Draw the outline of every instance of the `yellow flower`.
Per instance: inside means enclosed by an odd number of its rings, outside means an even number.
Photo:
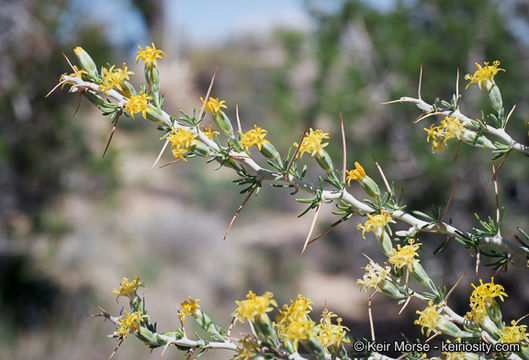
[[[226,101],[224,100],[219,101],[218,98],[209,97],[208,101],[207,101],[205,106],[206,110],[207,110],[214,114],[219,114],[222,109],[223,108],[227,108],[226,104],[225,106]],[[203,98],[199,97],[203,104],[205,102]]]
[[[298,340],[306,340],[315,335],[315,322],[311,320],[308,315],[312,309],[313,302],[309,299],[300,294],[299,294],[296,300],[291,300],[291,305],[283,305],[283,310],[279,310],[280,314],[277,317],[274,326],[277,328],[278,336],[287,340],[293,340],[297,348]]]
[[[371,263],[366,265],[365,269],[366,271],[362,279],[358,279],[357,282],[358,285],[361,285],[364,291],[368,292],[371,288],[380,289],[379,284],[384,281],[386,277],[390,271],[387,267],[384,268],[378,264],[374,263]]]
[[[320,320],[320,324],[315,327],[317,334],[317,338],[321,345],[327,349],[330,347],[337,349],[345,339],[347,327],[341,325],[342,321],[342,318],[337,316],[337,315],[327,309],[324,309]],[[337,324],[332,324],[332,318],[336,317]]]
[[[100,90],[104,91],[105,93],[112,88],[116,88],[122,91],[121,82],[125,80],[129,80],[129,75],[135,73],[128,70],[127,65],[123,62],[123,69],[114,69],[115,65],[112,65],[109,69],[103,68],[104,77],[103,80],[103,85],[100,85]]]
[[[130,116],[134,119],[134,114],[140,112],[141,112],[144,118],[146,118],[146,112],[149,108],[148,101],[153,98],[144,93],[140,91],[140,95],[131,95],[129,102],[125,105],[125,109],[129,112]]]
[[[477,68],[473,75],[467,74],[464,79],[470,81],[466,88],[470,87],[472,84],[477,83],[481,90],[481,82],[493,81],[496,74],[500,71],[506,71],[503,69],[497,67],[501,64],[498,60],[494,61],[492,66],[489,66],[489,62],[485,62],[482,68],[480,64],[476,63]]]
[[[125,341],[128,334],[137,330],[138,330],[141,323],[146,316],[147,315],[142,315],[139,311],[133,312],[129,314],[126,309],[124,311],[125,315],[124,319],[119,318],[120,324],[117,330],[117,335]]]
[[[294,142],[294,146],[299,148],[298,154],[299,158],[302,158],[303,154],[308,152],[311,156],[315,156],[317,152],[321,150],[329,144],[327,143],[322,143],[323,140],[329,138],[329,134],[324,132],[320,129],[313,130],[311,127],[308,134],[306,133],[300,146]]]
[[[266,292],[263,296],[258,296],[250,290],[247,295],[247,300],[235,301],[238,307],[232,314],[235,318],[241,322],[244,322],[245,319],[251,320],[256,317],[267,313],[273,310],[273,306],[277,308],[277,302],[273,298],[273,292]]]
[[[250,130],[245,133],[239,132],[242,137],[240,141],[241,146],[250,154],[249,147],[254,146],[254,145],[258,147],[259,151],[261,150],[263,145],[269,143],[269,140],[264,139],[268,132],[254,124],[254,129]]]
[[[182,308],[180,312],[179,310],[178,316],[185,322],[186,322],[186,316],[193,316],[194,312],[201,306],[197,303],[201,300],[200,299],[196,299],[194,300],[190,297],[187,298],[190,300],[186,300],[180,304]]]
[[[346,170],[348,185],[349,187],[350,185],[351,180],[356,180],[360,182],[366,177],[366,173],[364,169],[359,162],[355,162],[355,169],[351,170]]]
[[[476,286],[473,284],[471,284],[474,289],[470,297],[470,302],[471,312],[469,315],[475,323],[480,323],[487,314],[486,308],[495,304],[495,298],[499,297],[501,301],[504,301],[504,296],[508,297],[503,286],[498,284],[494,284],[494,278],[492,277],[490,283],[483,284],[483,282],[480,278],[480,285]]]
[[[116,302],[120,296],[132,298],[136,296],[136,293],[139,287],[145,287],[144,283],[140,281],[140,278],[136,276],[132,281],[129,281],[128,277],[124,277],[121,282],[119,289],[115,288],[113,290],[113,295],[117,295]]]
[[[157,64],[157,60],[158,58],[162,59],[162,53],[165,57],[167,55],[161,50],[157,50],[155,47],[154,43],[151,43],[152,47],[146,46],[144,51],[141,46],[138,46],[139,50],[137,53],[136,59],[137,63],[138,63],[140,59],[143,60],[146,66],[152,66],[152,65],[156,66]]]
[[[506,326],[505,331],[499,330],[501,337],[497,342],[504,343],[521,343],[522,341],[526,343],[529,342],[529,338],[526,333],[527,327],[526,325],[516,325],[516,323],[513,319],[511,322],[511,326]]]
[[[427,133],[427,140],[429,143],[432,138],[432,152],[439,151],[443,151],[447,149],[447,141],[453,138],[461,140],[465,139],[469,140],[473,140],[475,133],[465,128],[458,118],[451,116],[447,116],[441,121],[441,125],[436,126],[433,124],[428,128],[423,128]]]
[[[358,223],[357,230],[362,229],[362,235],[364,239],[366,239],[365,234],[367,232],[373,232],[377,238],[378,237],[382,236],[384,231],[385,226],[389,223],[396,223],[392,218],[390,213],[382,211],[381,214],[377,214],[373,215],[368,214],[368,219],[364,225]]]
[[[239,343],[237,347],[237,355],[238,353],[237,359],[245,360],[254,359],[259,351],[259,345],[256,338],[248,334],[246,334],[238,341]]]
[[[197,134],[193,134],[190,130],[182,128],[177,129],[179,130],[172,129],[171,133],[168,135],[167,140],[169,140],[171,144],[171,150],[176,160],[183,159],[181,160],[187,161],[184,155],[191,150],[192,146],[198,142],[194,139],[199,135]]]
[[[216,134],[221,134],[217,131],[212,129],[210,125],[206,126],[201,126],[202,132],[210,139],[212,139],[215,133]]]
[[[433,305],[433,301],[429,301],[428,306],[422,311],[416,311],[416,313],[420,315],[419,319],[414,321],[414,324],[421,325],[421,331],[424,335],[424,328],[427,328],[426,336],[429,336],[432,331],[437,334],[438,332],[437,327],[441,319],[441,309],[439,309],[440,305],[439,304]]]
[[[402,248],[400,244],[397,245],[398,249],[392,249],[393,253],[389,258],[389,262],[399,268],[407,266],[411,272],[413,269],[414,265],[419,263],[419,259],[414,257],[419,256],[416,251],[420,248],[421,243],[414,244],[415,239],[411,239],[408,245],[403,246]]]

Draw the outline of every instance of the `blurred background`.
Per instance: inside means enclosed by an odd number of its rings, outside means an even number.
[[[95,303],[116,314],[122,309],[111,293],[123,276],[139,276],[147,283],[146,306],[162,330],[178,327],[175,305],[189,296],[202,299],[201,306],[227,327],[235,302],[251,289],[256,292],[273,291],[281,304],[301,293],[315,301],[315,318],[324,306],[341,315],[354,336],[369,336],[366,295],[355,284],[367,261],[361,254],[382,260],[372,235],[365,242],[355,227],[365,219],[356,217],[311,246],[303,256],[299,255],[312,217],[295,218],[303,207],[284,191],[265,187],[237,219],[226,242],[221,240],[229,221],[244,198],[232,182],[234,174],[197,159],[148,173],[162,144],[153,125],[139,119],[123,119],[105,159],[101,156],[112,124],[84,99],[77,114],[78,97],[60,90],[45,98],[63,72],[71,72],[61,53],[74,60],[73,48],[81,44],[99,65],[127,63],[137,74],[132,81],[141,84],[143,69],[134,63],[137,47],[154,43],[168,55],[159,64],[167,111],[173,114],[199,106],[215,68],[219,68],[212,95],[228,101],[228,114],[233,118],[238,103],[244,130],[257,124],[269,130],[269,137],[283,154],[308,125],[331,132],[329,151],[337,163],[341,163],[339,112],[343,113],[348,141],[348,168],[357,160],[379,181],[373,155],[402,192],[409,209],[431,213],[431,205],[443,206],[457,180],[461,181],[446,216],[466,231],[477,225],[474,216],[496,216],[493,187],[487,188],[491,175],[491,154],[461,145],[455,162],[456,143],[443,153],[432,154],[423,129],[431,123],[411,124],[420,112],[409,104],[379,105],[385,101],[416,94],[420,65],[424,71],[422,95],[430,103],[437,97],[449,100],[455,90],[457,68],[462,76],[475,70],[474,62],[499,60],[507,71],[496,76],[507,108],[518,105],[507,129],[521,142],[527,143],[529,59],[529,4],[524,0],[333,1],[162,1],[0,0],[0,359],[107,359],[117,343],[104,337],[113,330],[112,325],[86,316],[97,312]],[[422,236],[424,266],[439,284],[452,285],[465,272],[466,277],[450,300],[457,312],[466,313],[474,275],[475,257],[453,241],[441,256],[431,254],[445,239],[439,236]],[[500,201],[505,208],[504,235],[512,239],[518,225],[528,230],[529,192],[527,158],[514,152],[505,163],[499,177]],[[413,301],[401,315],[394,301],[378,295],[372,302],[377,340],[416,339],[421,333],[412,321],[423,304]],[[506,322],[524,315],[529,297],[529,277],[523,258],[495,278],[510,293],[503,306]],[[462,80],[463,112],[475,117],[490,106],[476,86],[465,91]],[[130,338],[118,352],[115,359],[158,359],[160,350],[149,352],[137,339]],[[315,234],[324,230],[336,219],[328,205],[321,213]],[[494,271],[481,265],[479,277],[487,282]],[[164,357],[183,360],[185,355],[172,349]],[[214,353],[207,358],[230,358],[230,354]],[[321,173],[311,162],[311,177]],[[351,191],[361,196],[355,183]]]

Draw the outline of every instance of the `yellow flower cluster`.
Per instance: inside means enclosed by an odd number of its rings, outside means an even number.
[[[424,335],[424,328],[427,328],[426,336],[429,336],[432,331],[437,334],[438,332],[437,327],[441,319],[441,313],[440,315],[441,309],[439,304],[434,305],[432,301],[429,301],[428,306],[422,311],[416,311],[416,313],[420,315],[419,319],[414,321],[414,324],[421,326],[421,331]]]
[[[256,145],[260,152],[263,145],[270,142],[264,138],[268,132],[254,124],[254,129],[249,130],[245,133],[239,132],[242,137],[240,141],[241,146],[250,154],[249,147]]]
[[[436,127],[434,123],[428,128],[424,128],[428,135],[427,140],[429,143],[432,137],[432,152],[436,152],[434,150],[443,151],[447,149],[447,141],[453,138],[463,139],[467,130],[458,119],[452,116],[446,116],[441,122],[441,124]]]
[[[194,139],[199,135],[197,134],[193,134],[189,129],[180,128],[177,130],[173,129],[167,138],[171,144],[171,150],[176,160],[181,160],[187,161],[184,155],[191,150],[192,146],[198,142]]]
[[[321,316],[320,323],[315,329],[318,335],[316,336],[321,345],[327,349],[330,347],[337,349],[344,341],[346,334],[346,330],[350,330],[346,327],[341,325],[343,319],[327,309],[324,309]],[[332,324],[332,318],[336,318],[336,324]]]
[[[254,359],[259,350],[259,345],[258,347],[257,339],[251,335],[247,334],[240,339],[239,338],[239,343],[237,347],[237,359],[244,360]]]
[[[273,292],[267,292],[261,296],[257,296],[254,292],[250,290],[247,295],[247,300],[235,301],[238,307],[232,314],[238,321],[242,322],[246,319],[251,320],[258,316],[263,315],[273,310],[273,307],[277,307],[277,302],[273,298]]]
[[[139,311],[133,312],[129,314],[126,309],[124,310],[125,318],[119,320],[120,324],[116,332],[117,332],[118,336],[125,341],[128,334],[135,331],[139,329],[139,325],[140,325],[144,317]]]
[[[480,278],[480,285],[476,286],[473,284],[474,289],[470,297],[471,316],[474,322],[479,324],[487,314],[487,307],[494,305],[496,297],[504,301],[504,295],[505,297],[509,296],[505,293],[503,285],[495,284],[493,276],[490,283],[483,284],[483,282]]]
[[[513,319],[511,322],[511,326],[506,326],[504,331],[500,330],[498,331],[501,336],[499,340],[500,343],[520,343],[522,342],[529,343],[529,338],[526,333],[527,327],[526,325],[516,325],[516,323]]]
[[[204,134],[210,139],[212,139],[215,133],[216,134],[221,134],[217,131],[212,129],[210,125],[206,126],[201,126],[201,129]]]
[[[123,63],[123,69],[118,68],[114,69],[115,65],[112,65],[109,69],[103,68],[104,77],[103,80],[103,85],[100,85],[100,90],[106,93],[111,89],[116,88],[121,91],[124,89],[121,86],[122,81],[129,80],[129,76],[135,73],[128,70],[127,64]]]
[[[349,187],[352,180],[356,180],[360,182],[366,177],[366,173],[364,169],[359,162],[355,162],[355,169],[351,170],[346,170],[348,185]]]
[[[225,106],[226,101],[224,100],[220,100],[219,102],[218,98],[209,97],[208,101],[206,103],[202,97],[200,97],[201,102],[206,104],[205,105],[205,109],[209,111],[215,115],[219,113],[222,109],[223,108],[227,108],[226,104]]]
[[[155,67],[157,64],[157,60],[158,58],[162,59],[162,53],[165,57],[166,55],[162,50],[156,49],[154,43],[151,43],[152,47],[146,46],[144,51],[141,46],[138,46],[139,50],[136,57],[136,62],[138,63],[140,59],[144,61],[145,65],[150,67],[150,66],[154,65]]]
[[[465,88],[469,87],[476,82],[481,90],[481,82],[493,81],[496,74],[500,71],[505,71],[505,69],[499,68],[500,62],[496,60],[491,67],[488,62],[484,62],[483,68],[480,64],[476,63],[475,64],[478,68],[473,75],[467,74],[464,79],[470,81]]]
[[[322,143],[324,139],[329,139],[329,133],[324,133],[323,130],[319,129],[314,130],[310,127],[308,135],[306,132],[301,145],[294,143],[294,147],[299,147],[298,155],[300,159],[304,155],[302,154],[307,153],[311,154],[311,156],[315,156],[317,152],[324,149],[329,143]]]
[[[358,223],[357,229],[362,231],[362,237],[366,240],[365,233],[368,232],[373,232],[377,238],[378,237],[382,236],[384,231],[385,226],[389,223],[396,223],[392,218],[390,213],[389,213],[383,211],[379,214],[372,215],[368,214],[368,219],[364,225]]]
[[[129,281],[128,277],[124,277],[121,282],[119,289],[115,288],[113,290],[113,295],[116,295],[116,302],[120,296],[132,298],[136,295],[137,290],[141,287],[145,287],[144,283],[140,279],[137,275],[132,281]]]
[[[365,269],[366,271],[362,279],[358,279],[357,282],[358,285],[361,285],[364,291],[368,292],[371,288],[380,289],[378,285],[383,281],[384,281],[386,277],[390,271],[388,267],[384,268],[378,264],[374,263],[366,265]]]
[[[287,340],[293,340],[297,348],[298,340],[307,340],[315,335],[315,322],[311,320],[308,314],[312,311],[312,306],[313,302],[309,299],[300,294],[299,294],[296,300],[291,300],[291,305],[283,305],[283,310],[279,310],[280,314],[277,316],[275,325],[277,329],[278,336]]]
[[[125,105],[125,109],[129,112],[130,116],[134,119],[134,114],[140,112],[141,112],[144,118],[146,118],[146,112],[149,108],[148,101],[153,99],[152,97],[147,95],[140,91],[140,95],[131,95],[129,102]]]
[[[194,300],[190,297],[188,297],[188,299],[181,303],[181,309],[178,314],[179,318],[185,322],[186,322],[186,316],[193,316],[195,312],[201,306],[197,303],[201,300],[199,299],[194,299]]]
[[[417,251],[422,243],[415,243],[415,239],[411,239],[408,245],[403,246],[402,248],[400,244],[397,245],[398,249],[392,249],[393,253],[389,258],[389,263],[394,264],[397,268],[401,268],[407,266],[410,271],[413,271],[414,266],[419,263],[418,255]]]

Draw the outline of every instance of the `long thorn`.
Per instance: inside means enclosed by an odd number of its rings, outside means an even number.
[[[454,195],[459,183],[459,180],[457,180],[456,183],[455,183],[449,198],[445,207],[443,213],[441,217],[440,222],[441,223],[443,222],[446,215],[448,209],[453,199]]]
[[[344,222],[340,222],[340,223],[335,224],[331,226],[323,232],[314,238],[309,241],[308,243],[309,245],[323,237],[331,231],[340,224]]]
[[[504,158],[500,164],[497,170],[494,172],[492,177],[488,184],[487,189],[489,188],[492,183],[496,178],[497,175],[507,159],[513,151],[514,149],[511,148],[506,154]]]
[[[150,169],[149,172],[152,172],[156,165],[157,165],[163,154],[163,153],[165,150],[170,141],[168,140],[170,139],[166,139],[166,140],[162,148],[153,164]]]
[[[460,139],[457,143],[456,151],[454,157],[453,162],[455,163],[458,157],[459,150],[460,148],[461,141]]]
[[[369,319],[371,336],[371,340],[374,341],[376,340],[374,326],[373,318],[372,313],[371,304],[371,300],[368,300],[368,315]]]
[[[293,155],[288,164],[286,171],[286,175],[288,178],[290,170],[290,169],[297,155],[305,137],[308,129],[309,129],[309,125],[308,124],[305,128],[305,129],[296,149]]]
[[[388,181],[381,167],[373,154],[372,155],[372,156],[376,166],[380,173],[387,190],[393,196],[392,191]]]
[[[380,105],[385,105],[389,104],[398,103],[406,102],[408,101],[402,98],[400,98],[398,99],[385,102],[381,102]]]
[[[459,86],[460,72],[459,68],[457,68],[456,83],[456,101],[458,101],[459,97]]]
[[[441,112],[434,112],[432,113],[422,114],[411,123],[416,124],[421,121],[429,117],[438,115],[442,115],[445,113]]]
[[[240,119],[239,114],[239,107],[237,103],[236,106],[236,117],[239,133],[242,133],[242,128]]]
[[[421,100],[422,100],[421,94],[422,82],[423,68],[421,63],[420,68],[419,84],[418,87],[418,99]]]
[[[223,240],[225,240],[234,222],[249,200],[250,198],[257,188],[257,186],[255,186],[249,193],[236,212],[232,218],[224,235]]]
[[[311,237],[317,220],[322,204],[319,204],[316,209],[312,222],[310,226],[309,232],[306,238],[302,251],[301,250],[301,255],[303,255],[309,243],[309,241]]]
[[[402,313],[408,305],[411,300],[411,298],[413,297],[409,296],[401,309],[398,313],[398,315],[401,315]]]
[[[346,179],[346,172],[347,156],[346,137],[344,127],[344,123],[342,114],[340,111],[340,120],[342,139],[342,150],[343,154],[342,175],[342,183],[346,184],[345,183]]]
[[[106,154],[112,139],[117,128],[118,122],[121,115],[119,112],[113,124],[113,126],[107,142],[103,153],[102,158],[104,158]]]
[[[46,98],[55,91],[58,87],[66,82],[65,80],[60,80],[58,84],[53,87],[46,95],[45,98]]]
[[[450,290],[446,296],[444,300],[445,305],[452,294],[453,292],[459,285],[463,279],[465,277],[466,273],[463,273],[463,274],[454,285]]]
[[[81,77],[74,66],[72,64],[67,56],[63,53],[62,54],[72,69],[76,75],[77,77],[81,78]]]
[[[507,124],[511,117],[513,113],[516,108],[516,104],[514,105],[513,106],[511,110],[507,116],[506,121],[503,127],[504,129],[507,125]]]
[[[499,199],[499,195],[497,178],[498,177],[494,176],[494,187],[495,191],[496,209],[496,220],[498,224],[500,221],[500,216]],[[496,173],[494,165],[492,165],[493,174],[494,173]],[[498,233],[498,235],[502,235],[500,234]]]

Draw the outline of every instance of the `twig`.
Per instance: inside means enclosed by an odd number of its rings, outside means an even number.
[[[250,198],[257,188],[257,186],[254,186],[245,199],[239,207],[238,209],[231,220],[226,231],[224,235],[223,240],[225,240],[234,222],[238,216],[249,200]]]

